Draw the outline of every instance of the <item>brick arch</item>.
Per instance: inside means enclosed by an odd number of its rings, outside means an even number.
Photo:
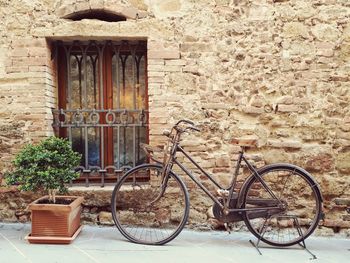
[[[103,14],[111,18],[110,21],[121,21],[137,19],[144,18],[149,14],[146,11],[140,10],[130,5],[121,4],[120,1],[89,0],[85,2],[78,2],[66,1],[62,0],[59,4],[58,8],[56,10],[56,15],[61,18],[69,19],[82,17],[86,16],[86,18],[94,18],[94,12],[98,18],[98,16]]]

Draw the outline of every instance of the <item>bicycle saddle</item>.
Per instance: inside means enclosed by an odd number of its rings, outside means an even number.
[[[257,139],[253,138],[233,138],[231,142],[232,144],[241,146],[242,147],[257,147]]]

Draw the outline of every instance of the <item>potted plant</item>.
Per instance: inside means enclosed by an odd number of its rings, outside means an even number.
[[[19,185],[19,190],[28,191],[37,191],[42,190],[46,191],[48,195],[40,198],[29,205],[29,210],[31,211],[32,231],[26,238],[30,243],[70,243],[79,233],[81,229],[80,223],[81,205],[83,198],[74,196],[56,196],[56,193],[66,193],[67,189],[66,184],[80,175],[72,169],[80,164],[81,155],[73,151],[69,141],[55,137],[50,137],[37,144],[28,144],[17,154],[13,163],[15,169],[11,172],[6,174],[5,178],[8,184],[15,184]]]

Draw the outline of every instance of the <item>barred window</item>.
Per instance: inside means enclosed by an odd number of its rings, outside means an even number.
[[[73,149],[81,153],[82,157],[80,169],[82,173],[81,180],[85,180],[87,184],[93,180],[101,180],[103,184],[107,178],[114,180],[124,169],[128,169],[146,161],[146,157],[140,148],[139,143],[148,141],[148,130],[147,126],[148,118],[147,73],[146,41],[125,41],[117,42],[113,41],[65,42],[56,42],[56,51],[59,97],[59,109],[54,110],[54,124],[60,137],[67,137],[72,143]]]

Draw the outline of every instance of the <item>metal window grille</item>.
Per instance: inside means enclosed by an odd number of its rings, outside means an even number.
[[[58,71],[59,95],[59,108],[52,111],[54,118],[53,126],[58,134],[62,137],[66,137],[71,141],[73,149],[82,154],[81,166],[75,168],[82,173],[79,182],[83,181],[87,187],[93,182],[97,182],[104,186],[107,181],[115,182],[125,170],[129,169],[147,160],[145,155],[138,145],[142,142],[148,142],[148,114],[146,41],[132,41],[107,41],[99,42],[95,41],[83,42],[78,41],[68,42],[58,41],[55,50]]]

